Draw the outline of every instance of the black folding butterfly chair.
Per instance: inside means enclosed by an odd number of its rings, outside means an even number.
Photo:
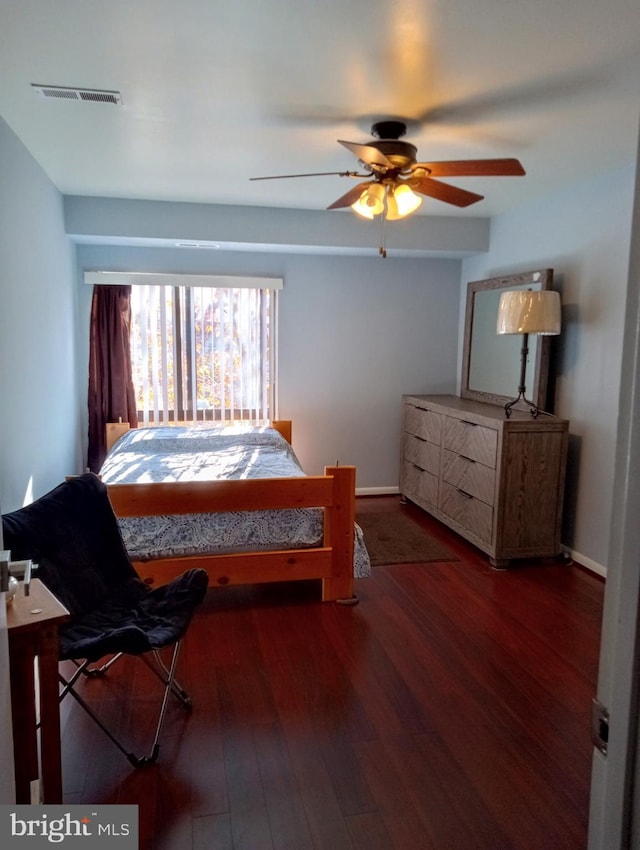
[[[28,506],[3,516],[4,545],[14,560],[31,559],[37,566],[37,575],[70,612],[71,620],[60,628],[59,659],[73,661],[77,668],[69,679],[60,674],[62,686],[60,698],[71,694],[135,767],[155,762],[159,752],[159,741],[169,696],[172,691],[187,709],[191,707],[190,698],[175,680],[175,671],[181,642],[197,606],[203,601],[208,585],[208,575],[203,569],[191,569],[167,584],[151,590],[138,576],[127,554],[105,485],[92,472],[69,479]],[[148,756],[137,756],[127,750],[101,720],[74,687],[81,675],[102,675],[122,655],[140,656],[165,685],[154,740]],[[173,646],[170,664],[165,665],[158,650]],[[108,661],[99,668],[90,666],[107,657]]]

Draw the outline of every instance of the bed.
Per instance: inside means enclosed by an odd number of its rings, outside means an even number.
[[[150,583],[165,582],[189,567],[205,567],[212,585],[232,585],[304,579],[321,579],[323,601],[355,602],[354,579],[370,574],[370,563],[360,528],[355,524],[355,466],[327,466],[322,476],[305,476],[291,446],[291,422],[283,419],[268,426],[226,425],[210,428],[173,426],[131,429],[124,423],[107,424],[108,453],[100,472],[118,519],[126,547],[139,574]]]

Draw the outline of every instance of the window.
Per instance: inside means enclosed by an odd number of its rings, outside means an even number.
[[[275,344],[276,288],[257,287],[251,278],[245,285],[227,286],[146,284],[131,286],[131,347],[133,379],[140,422],[146,424],[177,422],[190,424],[239,420],[257,422],[275,418]]]

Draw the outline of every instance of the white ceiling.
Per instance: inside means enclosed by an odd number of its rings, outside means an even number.
[[[346,178],[334,176],[251,182],[248,177],[277,174],[355,170],[357,161],[336,139],[367,143],[374,118],[401,117],[410,121],[407,139],[417,145],[419,160],[516,156],[528,171],[526,177],[458,179],[448,181],[485,195],[485,200],[464,210],[425,198],[424,214],[487,216],[569,184],[630,162],[635,154],[640,97],[640,3],[636,0],[58,0],[0,0],[0,113],[63,194],[73,194],[315,209],[323,209],[354,184]],[[33,83],[120,91],[123,106],[43,99],[32,90]]]

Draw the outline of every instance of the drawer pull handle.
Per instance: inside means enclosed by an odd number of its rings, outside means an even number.
[[[463,419],[459,421],[463,422],[462,423],[471,427],[477,427],[477,423],[476,423],[466,420]]]
[[[425,472],[426,470],[414,463],[412,463],[412,466],[416,469],[422,472]]]
[[[463,496],[467,499],[470,500],[474,498],[473,496],[458,488],[456,488],[458,493]]]
[[[460,458],[469,463],[474,464],[477,462],[473,459],[464,455],[459,455]]]

